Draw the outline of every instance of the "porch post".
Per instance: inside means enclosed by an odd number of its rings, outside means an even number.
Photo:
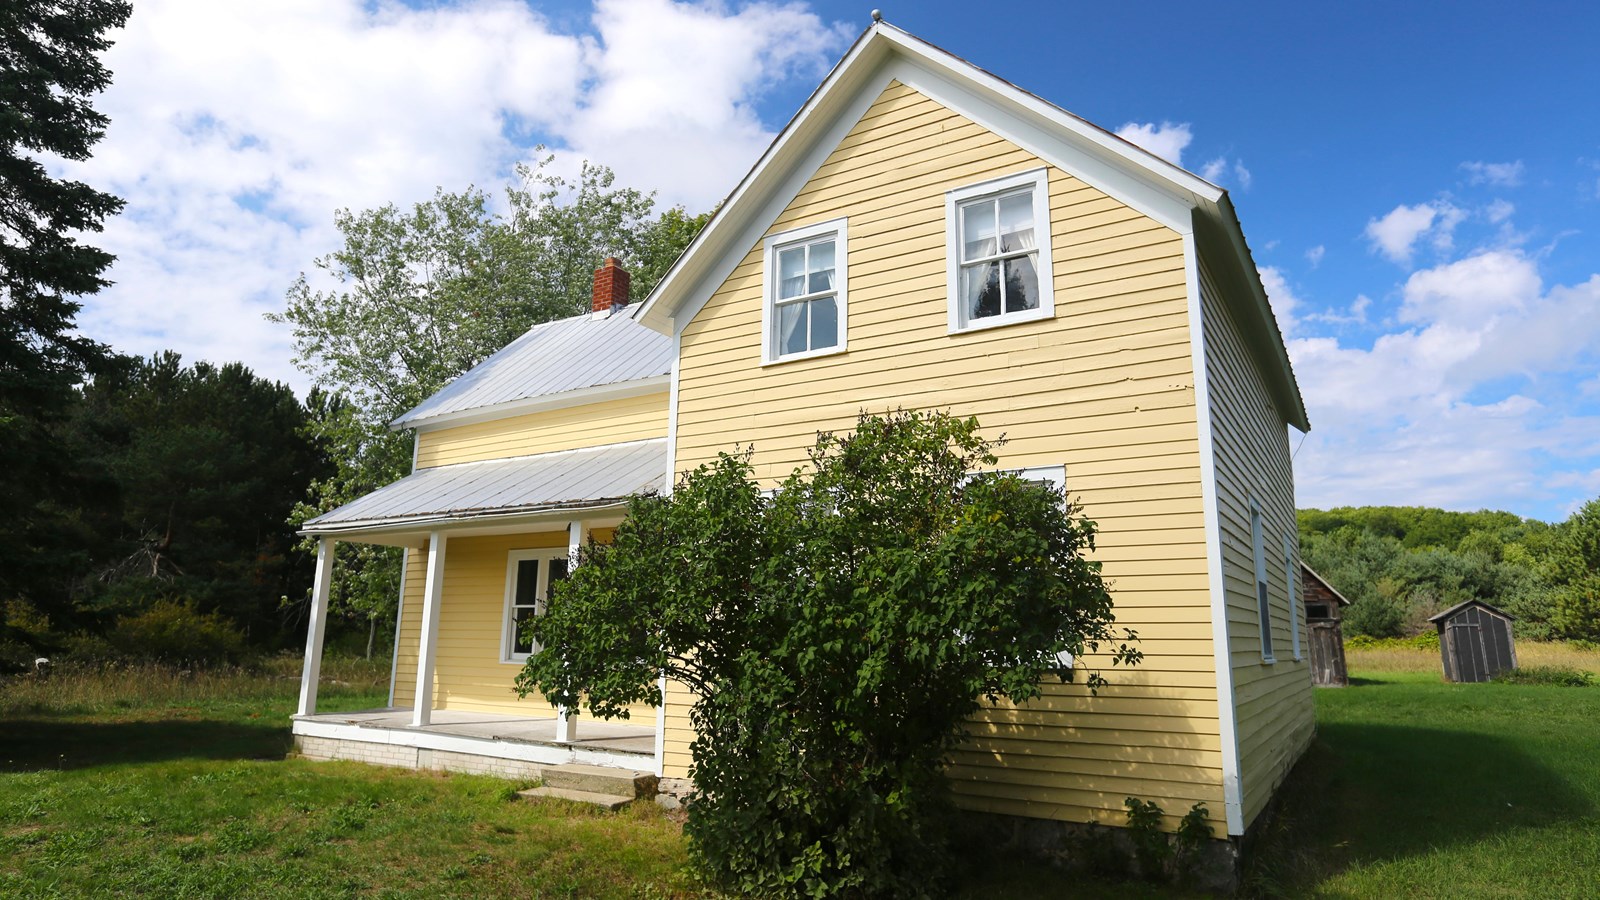
[[[436,649],[446,552],[447,537],[443,532],[435,531],[430,534],[422,614],[420,624],[420,642],[412,722],[413,727],[422,727],[430,724],[432,711]]]
[[[309,716],[315,713],[327,614],[331,584],[331,571],[334,560],[334,538],[323,538],[318,541],[318,549],[308,625],[306,653],[303,665],[298,708],[298,716]]]
[[[555,741],[559,743],[567,743],[576,740],[576,729],[575,714],[570,714],[566,707],[558,707]],[[583,521],[575,520],[568,523],[569,549],[569,566],[576,566],[580,546],[587,530]]]

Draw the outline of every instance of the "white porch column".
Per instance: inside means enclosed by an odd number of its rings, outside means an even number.
[[[421,629],[413,712],[411,724],[415,727],[427,726],[431,720],[437,640],[444,573],[447,537],[441,532],[435,531],[430,534],[422,614],[420,624]]]
[[[318,543],[318,547],[308,626],[306,654],[303,665],[298,708],[298,715],[307,716],[315,714],[326,622],[331,586],[331,571],[334,560],[334,538],[321,538]]]
[[[555,741],[559,743],[566,743],[576,740],[576,714],[571,712],[565,707],[558,708]],[[572,520],[568,524],[569,540],[569,568],[577,565],[579,549],[587,532],[586,524],[580,520]]]

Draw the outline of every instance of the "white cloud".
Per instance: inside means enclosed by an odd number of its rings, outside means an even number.
[[[1401,204],[1382,217],[1369,220],[1365,233],[1374,250],[1397,264],[1407,266],[1411,264],[1416,244],[1426,236],[1435,250],[1446,251],[1452,248],[1454,229],[1467,218],[1468,212],[1446,201],[1441,200],[1412,206]]]
[[[1523,507],[1560,487],[1539,475],[1544,458],[1580,460],[1600,454],[1600,418],[1563,404],[1546,404],[1523,388],[1508,388],[1508,376],[1532,387],[1594,369],[1600,337],[1600,274],[1584,282],[1545,290],[1534,260],[1515,249],[1486,252],[1414,273],[1401,287],[1400,330],[1379,335],[1368,348],[1344,345],[1334,337],[1296,337],[1287,344],[1315,427],[1296,463],[1300,504],[1308,506],[1372,503],[1420,503],[1454,508]],[[1351,310],[1365,315],[1364,295]]]
[[[1325,246],[1319,244],[1306,251],[1305,256],[1312,268],[1318,267],[1325,256],[1326,250]]]
[[[574,170],[582,157],[612,167],[625,184],[661,189],[661,200],[703,210],[720,200],[774,136],[754,113],[753,101],[787,77],[820,78],[849,37],[798,5],[753,4],[736,10],[655,0],[599,0],[594,34],[563,31],[527,4],[513,0],[466,0],[456,5],[415,8],[390,0],[286,0],[266,5],[195,0],[142,1],[105,59],[115,79],[96,104],[113,122],[89,162],[56,162],[57,169],[128,199],[97,242],[119,257],[109,275],[116,285],[89,299],[78,321],[83,332],[124,352],[144,354],[171,347],[191,359],[242,360],[264,375],[303,385],[306,379],[290,367],[289,334],[261,317],[279,308],[295,275],[338,245],[333,211],[426,200],[435,188],[496,187],[539,138],[556,148],[563,170]]]
[[[1128,122],[1115,131],[1116,135],[1176,165],[1182,165],[1181,157],[1184,150],[1191,142],[1193,137],[1189,123],[1177,124],[1163,120],[1160,124]]]
[[[1497,224],[1507,221],[1515,212],[1515,205],[1502,199],[1496,199],[1484,208],[1484,213],[1490,223]]]
[[[1230,160],[1225,156],[1219,156],[1205,163],[1200,170],[1201,177],[1214,184],[1221,185],[1229,181],[1236,183],[1241,189],[1248,190],[1252,184],[1253,176],[1249,169],[1239,160]]]
[[[1303,301],[1296,294],[1280,269],[1270,266],[1258,267],[1258,273],[1281,332],[1286,336],[1295,333],[1298,320],[1297,310],[1303,306]]]
[[[1251,186],[1253,180],[1253,176],[1249,169],[1245,167],[1242,161],[1236,160],[1234,164],[1234,176],[1243,189],[1248,190]]]
[[[1461,163],[1461,168],[1467,172],[1469,183],[1476,185],[1481,184],[1500,187],[1516,187],[1522,183],[1525,169],[1524,164],[1521,160],[1505,163],[1490,163],[1478,161]]]

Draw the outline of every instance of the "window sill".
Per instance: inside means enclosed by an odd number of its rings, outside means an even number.
[[[1264,666],[1268,665],[1274,665],[1279,661],[1273,657],[1263,657],[1259,664]]]
[[[1054,314],[1053,308],[1042,305],[1038,308],[1016,313],[988,317],[968,322],[962,325],[952,325],[948,331],[952,335],[978,331],[1052,318]]]
[[[842,344],[839,346],[786,355],[774,358],[764,358],[760,364],[764,367],[842,354],[846,352],[846,347]]]

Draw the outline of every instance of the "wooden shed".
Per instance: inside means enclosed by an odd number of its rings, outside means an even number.
[[[1352,603],[1303,561],[1300,566],[1302,594],[1306,617],[1313,684],[1319,686],[1349,686],[1342,635],[1342,610]]]
[[[1442,661],[1446,680],[1453,682],[1485,682],[1503,670],[1517,668],[1512,628],[1513,616],[1481,601],[1472,600],[1457,605],[1430,618],[1439,630]]]

